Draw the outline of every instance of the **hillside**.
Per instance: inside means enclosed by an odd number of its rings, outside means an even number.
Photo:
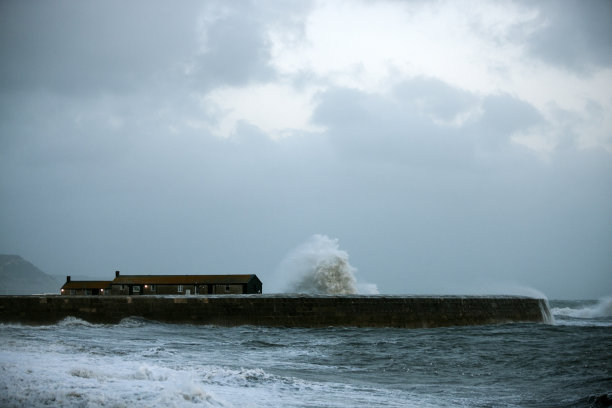
[[[0,295],[21,295],[47,293],[59,293],[59,289],[62,285],[57,280],[46,274],[29,262],[17,255],[4,255],[0,254]]]

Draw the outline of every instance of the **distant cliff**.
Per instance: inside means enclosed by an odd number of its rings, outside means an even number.
[[[59,289],[62,284],[52,277],[46,274],[29,262],[17,255],[4,255],[0,254],[0,295],[21,295],[51,293],[59,293]]]

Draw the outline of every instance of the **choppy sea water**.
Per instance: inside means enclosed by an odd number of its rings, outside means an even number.
[[[76,406],[81,407],[355,407],[592,407],[610,406],[612,397],[612,298],[599,301],[550,301],[555,324],[515,324],[428,329],[382,329],[334,328],[312,329],[252,327],[223,327],[164,324],[137,319],[127,319],[116,325],[91,324],[77,319],[67,319],[58,324],[46,326],[0,324],[0,407]]]

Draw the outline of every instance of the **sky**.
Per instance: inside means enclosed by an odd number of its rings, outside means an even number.
[[[595,1],[221,1],[4,1],[0,2],[0,253],[19,254],[49,274],[113,278],[115,269],[125,274],[204,274],[255,273],[271,289],[283,259],[314,236],[328,237],[347,253],[358,282],[375,284],[381,294],[466,294],[538,290],[550,298],[596,298],[612,294],[612,23],[612,1]]]

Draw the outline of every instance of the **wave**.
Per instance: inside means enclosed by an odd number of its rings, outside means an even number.
[[[76,317],[70,316],[68,316],[57,323],[58,326],[65,327],[79,326],[84,327],[101,327],[104,325],[100,324],[95,324]]]
[[[47,330],[57,328],[94,328],[111,327],[132,328],[136,328],[159,323],[155,321],[135,316],[124,318],[120,322],[111,324],[107,323],[93,323],[77,317],[72,316],[68,316],[54,323],[41,325],[18,322],[0,323],[0,327],[6,328],[36,330]]]
[[[356,269],[349,262],[349,256],[347,252],[339,248],[338,240],[330,238],[325,235],[315,234],[304,243],[292,251],[282,262],[278,271],[279,278],[286,283],[280,290],[291,293],[321,294],[334,295],[347,295],[360,293],[377,294],[378,290],[374,284],[362,283],[358,284],[355,275]]]
[[[71,316],[69,316],[55,323],[39,325],[40,324],[32,324],[25,322],[18,322],[0,323],[0,327],[6,328],[23,329],[30,329],[45,330],[52,329],[56,327],[102,327],[102,324],[97,324],[91,323],[79,318]]]
[[[135,328],[142,327],[147,325],[158,324],[158,322],[140,317],[136,316],[130,316],[132,317],[123,318],[120,322],[115,325],[118,327],[131,328]]]
[[[581,319],[590,319],[612,317],[612,296],[611,296],[600,299],[595,305],[578,308],[565,307],[552,309],[552,313],[557,316],[576,318]]]
[[[0,379],[0,406],[5,407],[27,406],[32,407],[63,406],[124,406],[147,407],[223,407],[234,406],[216,395],[211,389],[237,388],[230,385],[221,388],[203,377],[197,366],[185,367],[171,365],[147,364],[120,356],[108,356],[102,360],[92,354],[80,353],[45,353],[44,362],[40,361],[40,352],[28,352],[19,349],[9,352],[0,352],[0,365],[4,371]]]

